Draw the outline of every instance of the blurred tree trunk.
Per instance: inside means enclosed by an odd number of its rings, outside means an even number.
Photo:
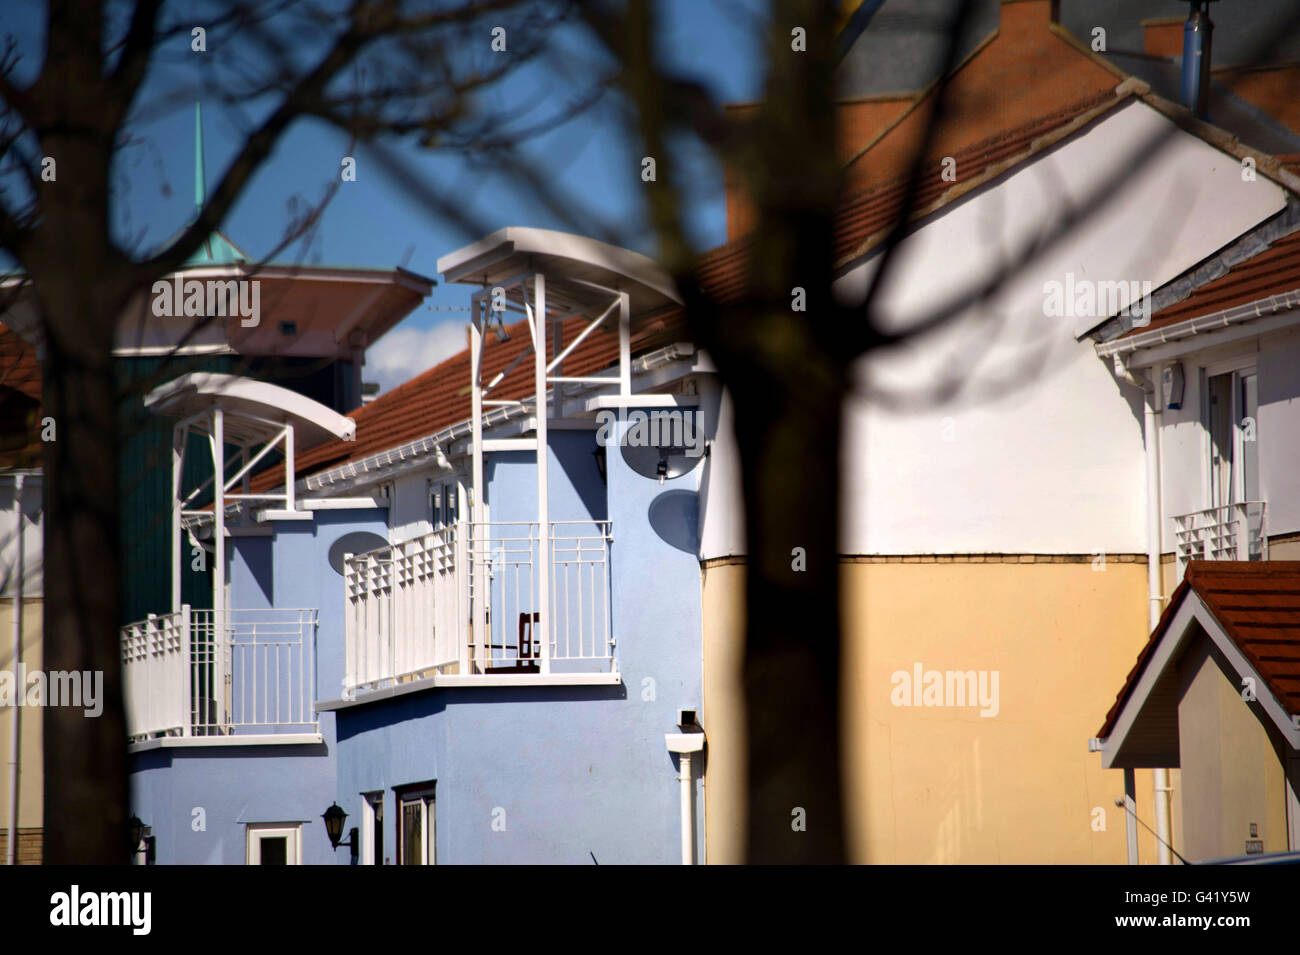
[[[98,77],[81,74],[99,62],[97,17],[79,27],[70,23],[53,33],[61,69],[49,71],[35,110],[59,116],[58,125],[41,135],[41,147],[57,160],[57,180],[39,184],[41,222],[28,234],[21,257],[32,281],[43,328],[43,413],[53,421],[53,439],[45,441],[44,670],[102,674],[102,714],[94,719],[75,707],[44,707],[44,862],[51,864],[121,863],[127,860],[127,777],[118,626],[120,596],[116,398],[111,355],[116,318],[128,298],[123,276],[132,272],[116,255],[109,234],[109,180],[118,113],[105,99]]]

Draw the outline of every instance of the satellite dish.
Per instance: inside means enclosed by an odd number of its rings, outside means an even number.
[[[638,445],[623,443],[622,448],[622,456],[629,467],[638,474],[648,478],[661,480],[679,477],[692,471],[703,459],[708,450],[694,454],[688,453],[694,449],[681,446]]]
[[[389,547],[389,542],[383,537],[372,532],[359,531],[346,534],[337,539],[331,547],[328,553],[328,562],[332,569],[341,576],[344,571],[343,563],[345,554],[355,555],[369,552],[377,549]]]

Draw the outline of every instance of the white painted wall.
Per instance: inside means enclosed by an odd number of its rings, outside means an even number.
[[[1172,515],[1186,514],[1210,506],[1206,435],[1202,422],[1204,395],[1203,371],[1195,360],[1184,362],[1184,396],[1181,408],[1161,410],[1161,489],[1164,520],[1162,552],[1173,552],[1176,537]]]
[[[1269,536],[1300,532],[1300,331],[1268,336],[1257,358],[1260,403],[1257,436],[1259,442],[1261,493],[1265,501]]]
[[[1064,280],[1067,272],[1091,281],[1149,280],[1156,289],[1283,207],[1283,192],[1265,180],[1241,183],[1237,160],[1176,129],[1171,142],[1156,158],[1127,172],[1113,198],[1060,243],[1021,269],[986,303],[968,309],[939,331],[862,362],[857,368],[860,394],[850,400],[847,417],[844,552],[871,554],[1021,553],[1136,553],[1146,551],[1141,396],[1135,388],[1119,384],[1088,341],[1075,336],[1110,316],[1046,316],[1044,283]],[[967,196],[906,240],[879,303],[880,312],[893,327],[905,328],[938,306],[979,286],[1082,202],[1092,186],[1129,162],[1129,149],[1159,129],[1174,128],[1159,112],[1134,100],[1008,176]],[[740,500],[734,481],[716,480],[706,486],[702,558],[735,553]],[[844,302],[859,301],[876,266],[874,259],[845,275],[836,289]],[[718,476],[730,473],[722,456],[735,457],[734,439],[726,428],[720,434],[709,466]],[[940,400],[926,393],[948,379],[957,389]]]
[[[422,470],[401,475],[391,483],[389,514],[390,542],[397,543],[427,534],[432,531],[428,503],[429,479],[432,471]]]

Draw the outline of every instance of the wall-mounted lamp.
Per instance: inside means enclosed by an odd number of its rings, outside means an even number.
[[[595,460],[598,471],[603,482],[607,483],[607,465],[606,450],[604,445],[598,445],[596,449],[592,452]]]
[[[1184,381],[1184,374],[1182,364],[1175,362],[1169,365],[1164,366],[1161,377],[1163,404],[1165,408],[1173,410],[1180,409],[1183,403]]]
[[[146,827],[142,821],[138,816],[134,815],[128,820],[128,847],[129,853],[133,855],[139,851]]]
[[[337,803],[333,803],[322,816],[331,845],[335,850],[344,845],[349,846],[353,860],[358,857],[359,849],[359,835],[357,827],[351,827],[347,841],[342,841],[342,833],[347,814]]]

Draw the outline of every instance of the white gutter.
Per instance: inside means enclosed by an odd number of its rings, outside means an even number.
[[[24,560],[24,535],[23,502],[24,474],[14,474],[17,529],[17,568],[15,592],[13,602],[12,664],[14,676],[18,675],[22,649],[22,606],[25,571]],[[16,846],[18,826],[20,728],[21,706],[13,706],[10,730],[9,789],[9,806],[6,857],[6,864],[11,866],[16,863]]]
[[[1102,358],[1127,355],[1140,349],[1176,341],[1280,312],[1300,308],[1300,287],[1281,294],[1205,315],[1166,327],[1096,345],[1096,351]]]
[[[1125,364],[1118,353],[1113,358],[1114,371],[1118,378],[1143,390],[1144,406],[1143,427],[1145,454],[1148,585],[1148,631],[1153,632],[1159,623],[1163,607],[1163,585],[1161,565],[1162,547],[1162,516],[1160,466],[1160,429],[1161,415],[1154,383],[1159,380],[1159,367],[1151,368],[1150,377],[1136,376]],[[1159,865],[1171,865],[1170,798],[1169,774],[1167,768],[1154,769],[1157,851]],[[1126,826],[1135,827],[1136,821],[1130,812],[1126,811]],[[1130,852],[1129,864],[1138,864],[1134,852]]]

